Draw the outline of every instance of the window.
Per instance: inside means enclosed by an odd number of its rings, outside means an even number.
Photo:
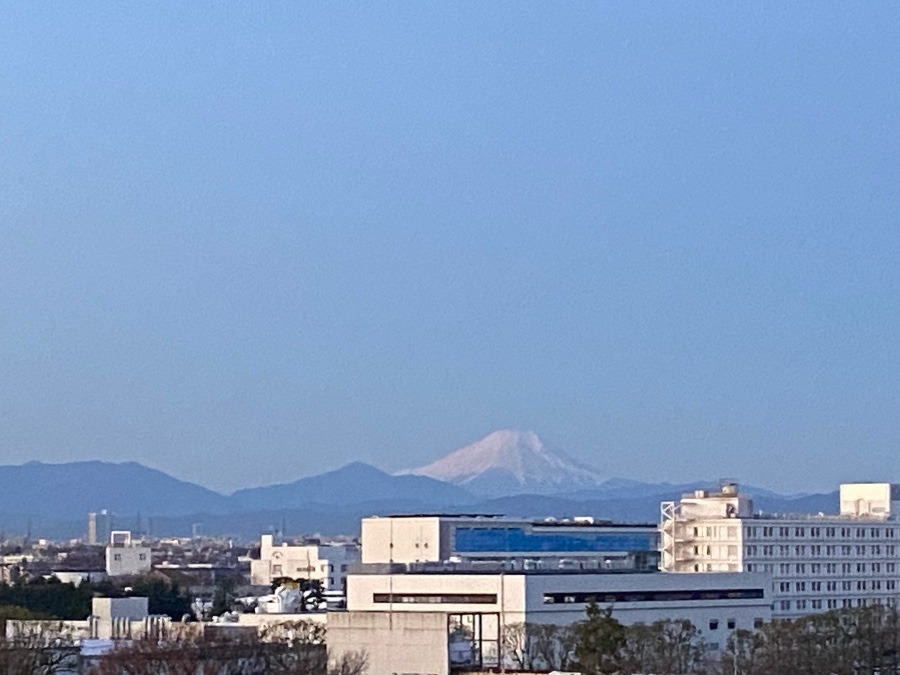
[[[141,553],[140,555],[139,553],[139,560],[141,561],[145,561],[146,559],[146,554]]]
[[[497,604],[497,594],[440,594],[410,593],[406,594],[374,593],[372,602],[380,604],[390,603],[407,604]],[[546,594],[543,602],[548,603]]]
[[[122,557],[121,558],[121,554],[117,553],[113,555],[113,557],[115,561],[121,561]]]
[[[713,631],[718,629],[719,624],[718,620],[710,620],[708,626],[709,624],[709,630]]]
[[[736,627],[736,620],[732,618],[727,620],[727,628],[730,630],[734,630]]]
[[[761,628],[764,624],[764,619],[757,617],[758,618],[754,618],[753,625],[754,629],[758,629]]]
[[[591,601],[604,604],[619,603],[664,602],[682,602],[692,600],[721,600],[764,599],[764,591],[761,587],[745,589],[680,590],[632,591],[595,591],[568,593],[544,593],[544,604],[551,604],[569,602],[580,604],[586,604]],[[574,599],[570,601],[565,600],[569,597]]]

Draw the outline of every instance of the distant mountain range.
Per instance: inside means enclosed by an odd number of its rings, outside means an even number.
[[[58,464],[29,463],[16,466],[0,466],[0,529],[7,535],[32,532],[37,536],[64,538],[84,535],[87,512],[106,509],[113,514],[115,526],[125,529],[141,528],[157,535],[184,535],[198,523],[204,533],[250,538],[282,526],[286,534],[357,534],[361,517],[374,514],[424,512],[496,513],[522,517],[566,517],[588,515],[603,519],[634,522],[657,522],[660,501],[676,499],[681,493],[715,486],[707,482],[685,484],[649,483],[617,478],[605,479],[597,471],[545,445],[533,431],[500,430],[423,467],[392,475],[364,463],[352,463],[338,470],[284,484],[240,490],[227,496],[132,462],[118,464],[95,461]],[[741,486],[755,497],[756,508],[768,512],[799,513],[836,512],[838,493],[784,496],[759,488]]]

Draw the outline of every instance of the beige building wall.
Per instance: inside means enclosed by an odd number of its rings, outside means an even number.
[[[425,516],[419,517],[381,518],[377,517],[363,518],[361,525],[361,560],[363,564],[396,562],[397,563],[434,562],[443,560],[443,550],[441,536],[441,518]]]
[[[121,576],[134,576],[149,572],[152,564],[150,547],[138,545],[130,545],[126,546],[107,546],[105,553],[106,572],[109,577]]]
[[[525,619],[526,576],[493,574],[439,575],[367,575],[351,575],[348,579],[347,608],[354,611],[372,611],[406,613],[420,613],[425,609],[439,609],[441,613],[497,613],[501,615],[501,621],[507,624],[521,622]],[[446,596],[454,594],[460,596],[460,602],[428,603],[426,596]],[[394,598],[396,602],[376,602],[376,597],[386,595]]]
[[[888,483],[849,483],[840,485],[840,515],[857,517],[872,516],[886,516],[892,513],[892,485]]]
[[[327,621],[328,627],[328,650],[330,659],[336,659],[349,652],[365,652],[368,660],[368,673],[375,675],[407,674],[412,675],[449,675],[448,618],[446,612],[391,613],[381,612],[352,611],[329,613]]]

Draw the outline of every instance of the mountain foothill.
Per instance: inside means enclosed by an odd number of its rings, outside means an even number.
[[[660,501],[675,499],[683,492],[716,486],[709,480],[683,484],[646,482],[603,476],[600,471],[547,444],[533,431],[497,430],[428,464],[392,474],[360,462],[284,484],[244,489],[225,495],[134,462],[116,463],[91,461],[51,464],[36,462],[0,467],[0,526],[7,536],[34,531],[52,539],[83,536],[88,512],[104,509],[113,515],[114,527],[156,535],[182,536],[198,530],[206,534],[250,539],[266,531],[281,530],[287,535],[353,535],[358,533],[360,517],[391,513],[469,513],[500,514],[528,518],[591,516],[597,519],[624,522],[657,522]],[[771,512],[814,512],[835,510],[837,494],[782,495],[760,488],[749,487],[758,508]]]

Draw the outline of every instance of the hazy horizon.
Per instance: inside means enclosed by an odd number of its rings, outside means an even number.
[[[120,4],[89,2],[10,5],[0,34],[0,464],[80,460],[136,461],[222,492],[319,473],[358,460],[392,471],[423,464],[500,428],[526,428],[610,477],[679,482],[725,475],[780,491],[832,491],[841,480],[900,480],[900,226],[900,5],[728,4],[621,2],[331,5],[263,3],[214,7],[170,3]]]

